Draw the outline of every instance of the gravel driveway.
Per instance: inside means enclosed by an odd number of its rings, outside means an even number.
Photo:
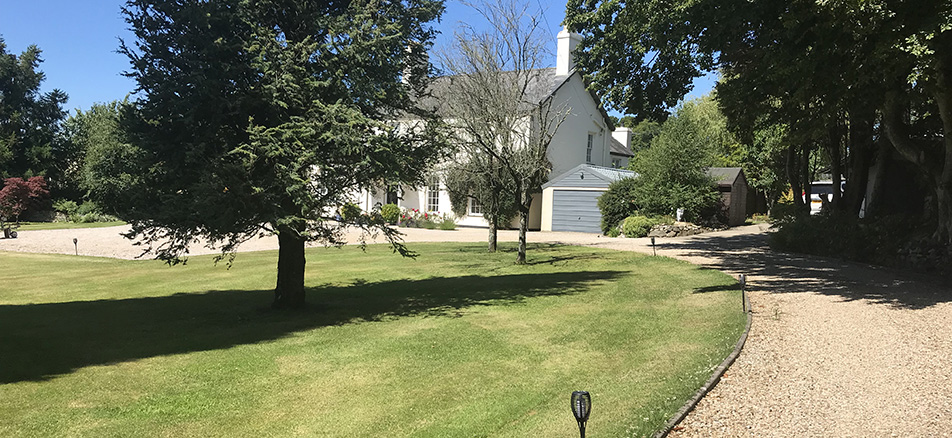
[[[748,274],[754,322],[744,350],[719,383],[670,436],[748,436],[765,437],[822,436],[850,437],[909,436],[923,437],[952,436],[952,285],[940,284],[931,278],[904,274],[892,270],[820,258],[778,253],[768,250],[762,226],[752,226],[685,238],[659,239],[658,254],[682,259],[732,274]],[[18,239],[0,239],[0,250],[74,254],[73,237],[79,239],[79,254],[133,259],[142,251],[118,235],[125,227],[73,230],[23,231]],[[557,242],[651,253],[648,239],[613,239],[584,233],[529,233],[531,242]],[[440,231],[408,229],[406,241],[485,241],[485,230]],[[277,249],[274,237],[253,240],[242,246],[241,251]],[[217,252],[198,245],[191,248],[192,255]],[[515,241],[516,232],[502,231],[499,240]]]

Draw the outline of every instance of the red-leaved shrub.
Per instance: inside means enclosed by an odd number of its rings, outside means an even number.
[[[14,220],[19,221],[19,217],[22,213],[31,208],[38,208],[48,198],[49,194],[45,178],[41,176],[35,176],[28,179],[18,178],[5,178],[2,190],[0,190],[0,217],[6,220]]]

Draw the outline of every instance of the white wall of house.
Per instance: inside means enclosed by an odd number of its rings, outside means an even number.
[[[610,166],[609,127],[598,105],[587,90],[579,73],[573,73],[556,93],[553,101],[556,108],[564,104],[566,108],[567,115],[553,138],[548,151],[552,169],[550,178],[560,175],[582,163],[587,163],[602,166]],[[587,161],[587,145],[589,134],[593,139],[591,160]]]
[[[568,53],[576,46],[578,37],[564,31],[559,34],[559,50],[556,69],[557,81],[562,81],[552,100],[553,112],[563,111],[566,115],[548,147],[548,155],[552,168],[548,179],[557,177],[583,163],[607,167],[612,167],[611,143],[612,132],[599,104],[586,87],[582,76],[574,70],[574,63]],[[426,186],[417,188],[403,188],[398,205],[405,209],[416,209],[428,212],[428,190]],[[543,214],[543,193],[534,194],[530,214],[530,229],[545,229]],[[383,189],[376,192],[364,191],[358,196],[361,207],[368,211],[385,202],[386,194]],[[485,227],[489,225],[480,214],[467,214],[457,218],[458,225]],[[449,197],[441,181],[437,209],[438,213],[452,213]],[[518,226],[518,218],[515,218],[512,226]],[[549,218],[548,228],[551,229],[551,218]],[[529,130],[528,120],[524,129]]]

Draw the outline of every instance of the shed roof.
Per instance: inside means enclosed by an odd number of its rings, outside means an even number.
[[[732,186],[737,179],[743,175],[742,168],[738,167],[712,167],[705,170],[706,174],[714,179],[718,186]]]

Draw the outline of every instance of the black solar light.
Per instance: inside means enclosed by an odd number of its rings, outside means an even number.
[[[590,394],[586,391],[573,391],[571,398],[571,405],[572,411],[578,423],[581,438],[585,438],[585,426],[591,411],[591,399]]]
[[[77,238],[73,238],[74,247],[76,255],[78,255],[78,240]]]
[[[746,274],[740,274],[738,280],[741,287],[742,293],[742,309],[745,313],[747,311],[746,296]]]
[[[655,257],[656,255],[656,242],[655,237],[651,237],[651,245],[653,249],[653,253]]]

